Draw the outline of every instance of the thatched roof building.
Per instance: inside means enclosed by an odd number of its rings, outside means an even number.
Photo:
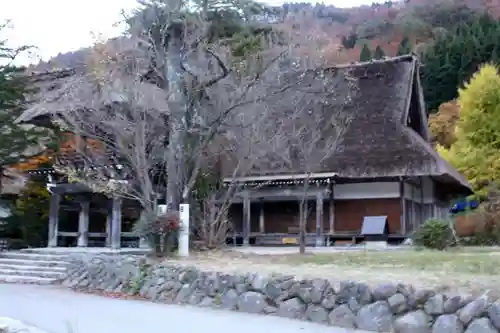
[[[302,77],[303,86],[324,85],[328,98],[319,99],[310,112],[321,111],[329,122],[328,114],[339,114],[339,109],[349,118],[331,154],[311,170],[302,169],[302,163],[266,163],[266,159],[237,180],[247,185],[264,182],[265,186],[254,189],[248,186],[242,195],[235,199],[231,211],[235,234],[244,238],[247,243],[252,232],[288,234],[297,221],[298,207],[287,205],[295,202],[305,193],[293,188],[307,177],[318,184],[306,194],[308,200],[316,200],[316,215],[316,219],[308,222],[308,232],[315,232],[316,241],[328,234],[330,238],[339,234],[357,235],[365,216],[386,216],[389,233],[404,237],[430,217],[446,217],[452,198],[472,194],[471,186],[457,170],[439,156],[430,143],[428,129],[426,109],[419,77],[419,61],[414,55],[403,56],[306,72]],[[61,109],[53,104],[57,99],[60,92],[71,87],[71,81],[79,76],[75,68],[34,74],[32,78],[42,88],[38,103],[22,115],[19,121],[36,122]],[[297,108],[296,102],[288,92],[274,107],[274,115],[287,117],[289,111]],[[260,206],[259,220],[250,217],[251,207]],[[223,167],[225,176],[229,177],[233,173],[227,162]],[[319,72],[325,80],[315,80]],[[326,128],[324,134],[327,141],[328,132]],[[348,86],[355,82],[355,87]]]
[[[319,174],[331,174],[338,178],[357,180],[368,179],[429,176],[461,193],[470,193],[471,187],[465,178],[452,166],[440,157],[430,144],[427,120],[427,115],[419,77],[419,61],[414,55],[398,57],[340,66],[323,70],[321,74],[334,77],[346,76],[356,80],[356,91],[350,94],[348,104],[342,98],[332,98],[324,108],[326,113],[333,113],[341,107],[350,118],[338,141],[338,145],[329,158],[319,165],[314,166],[313,172]],[[251,180],[280,178],[285,180],[288,175],[305,173],[305,170],[278,168],[274,165],[268,168],[262,167],[253,171],[243,179]],[[348,85],[353,80],[343,79],[334,79],[338,91],[349,92],[343,85]]]

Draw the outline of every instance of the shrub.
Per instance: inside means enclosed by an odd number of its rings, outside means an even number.
[[[50,193],[47,190],[44,182],[34,180],[28,181],[18,197],[11,203],[9,207],[11,215],[0,219],[2,226],[0,230],[0,237],[12,240],[14,248],[31,247],[47,247],[48,223]]]
[[[436,219],[430,219],[423,224],[420,229],[415,232],[413,239],[415,245],[431,249],[443,250],[455,244],[455,240],[453,232],[448,221],[444,220]]]
[[[172,211],[162,215],[157,215],[143,211],[139,219],[134,226],[134,231],[140,236],[145,238],[157,256],[167,256],[172,254],[178,247],[177,240],[181,225],[180,224],[180,217],[178,211]]]

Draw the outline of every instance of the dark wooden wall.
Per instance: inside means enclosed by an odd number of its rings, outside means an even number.
[[[361,227],[364,216],[388,215],[389,231],[391,234],[400,233],[400,216],[401,210],[400,203],[400,199],[396,198],[390,199],[376,199],[336,200],[334,205],[335,209],[335,232],[348,233],[358,233],[361,229]],[[288,202],[263,202],[265,219],[265,233],[288,233],[298,228],[299,214],[298,202],[294,201]],[[230,207],[229,217],[232,221],[236,232],[241,232],[243,229],[243,208],[242,204],[235,204]],[[251,232],[259,232],[259,222],[260,206],[262,203],[256,202],[251,205]],[[314,200],[309,203],[309,212],[307,220],[307,232],[314,233],[316,229],[316,206]],[[329,233],[329,203],[325,202],[323,206],[323,229],[325,233]]]
[[[400,232],[400,216],[401,210],[399,198],[391,198],[387,199],[368,199],[346,200],[335,200],[335,231],[350,232],[357,232],[361,230],[362,221],[364,216],[377,216],[384,215],[388,216],[389,232],[392,234]]]

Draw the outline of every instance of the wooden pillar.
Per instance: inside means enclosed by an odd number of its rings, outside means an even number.
[[[264,233],[265,231],[265,223],[264,206],[264,202],[261,202],[260,205],[259,223],[259,231],[260,233]]]
[[[316,195],[316,246],[319,247],[324,246],[323,229],[323,193],[319,191]]]
[[[108,209],[106,217],[106,247],[111,247],[112,239],[112,212],[111,205],[108,205]]]
[[[330,197],[329,204],[329,232],[330,234],[334,234],[335,232],[335,205],[334,192],[335,184],[332,184],[331,187]]]
[[[243,244],[244,246],[248,246],[249,244],[250,230],[251,212],[251,208],[250,197],[248,192],[244,192],[243,195]]]
[[[49,215],[48,242],[48,247],[57,247],[58,243],[58,221],[59,213],[60,195],[52,193],[50,197]]]
[[[424,208],[425,207],[424,202],[424,181],[423,177],[420,177],[420,225],[419,227],[425,223]]]
[[[122,199],[114,197],[112,202],[111,223],[111,248],[115,249],[119,249],[121,246],[121,239],[122,209],[121,210]]]
[[[404,182],[402,177],[399,182],[400,205],[400,234],[405,235],[406,233],[406,203],[404,189]]]
[[[89,220],[90,202],[83,202],[80,204],[81,208],[79,216],[78,233],[78,237],[77,246],[80,247],[87,247],[88,245],[88,236]]]

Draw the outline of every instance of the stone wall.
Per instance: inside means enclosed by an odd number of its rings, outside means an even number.
[[[290,276],[268,276],[257,274],[235,275],[213,272],[204,272],[192,267],[180,267],[168,265],[148,264],[146,259],[134,257],[115,257],[107,256],[90,258],[82,256],[72,258],[67,277],[61,282],[66,286],[77,290],[114,292],[135,295],[158,302],[186,304],[259,314],[273,315],[304,320],[349,328],[356,328],[377,332],[414,333],[500,333],[500,302],[495,302],[486,295],[476,298],[464,294],[452,293],[440,293],[429,290],[414,290],[411,286],[386,284],[371,288],[367,285],[354,282],[332,283],[322,279],[306,280],[297,280]]]

